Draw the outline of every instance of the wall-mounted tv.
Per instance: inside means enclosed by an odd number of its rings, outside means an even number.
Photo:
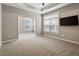
[[[78,15],[73,16],[68,17],[60,18],[60,26],[70,26],[74,25],[72,26],[78,25]]]

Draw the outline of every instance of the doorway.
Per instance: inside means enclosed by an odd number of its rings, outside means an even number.
[[[30,18],[26,17],[18,16],[18,37],[19,39],[25,37],[25,35],[30,34],[34,34],[35,32],[35,19],[34,18]]]

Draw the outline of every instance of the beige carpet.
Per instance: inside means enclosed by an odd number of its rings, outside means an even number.
[[[40,36],[36,36],[35,34],[31,33],[26,33],[28,34],[24,33],[22,35],[22,32],[19,36],[19,39],[15,41],[4,44],[3,45],[2,49],[1,47],[0,50],[0,55],[5,56],[64,56],[65,55],[66,56],[67,55],[71,56],[74,55],[72,56],[79,55],[79,45],[77,45],[70,43],[58,40],[59,39],[51,39],[46,37]]]

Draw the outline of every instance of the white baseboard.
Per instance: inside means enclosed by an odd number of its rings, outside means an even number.
[[[16,39],[12,39],[10,40],[2,41],[2,43],[7,43],[8,42],[18,40]]]
[[[79,42],[74,41],[70,40],[57,37],[52,36],[54,37],[47,35],[42,35],[44,36],[48,36],[46,37],[58,39],[64,41],[75,44],[79,45]]]

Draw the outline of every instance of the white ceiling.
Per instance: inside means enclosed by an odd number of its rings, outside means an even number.
[[[43,5],[42,7],[42,3],[3,3],[6,5],[18,8],[26,10],[33,12],[35,12],[41,14],[47,13],[51,11],[53,11],[59,8],[61,8],[70,4],[71,3],[45,3],[44,7]]]
[[[42,3],[28,3],[25,5],[28,5],[37,9],[40,9],[40,5],[41,7]]]
[[[25,5],[32,8],[39,9],[39,10],[42,9],[48,5],[50,3],[45,3],[44,7],[43,5],[42,7],[42,3],[24,3],[24,5]]]

